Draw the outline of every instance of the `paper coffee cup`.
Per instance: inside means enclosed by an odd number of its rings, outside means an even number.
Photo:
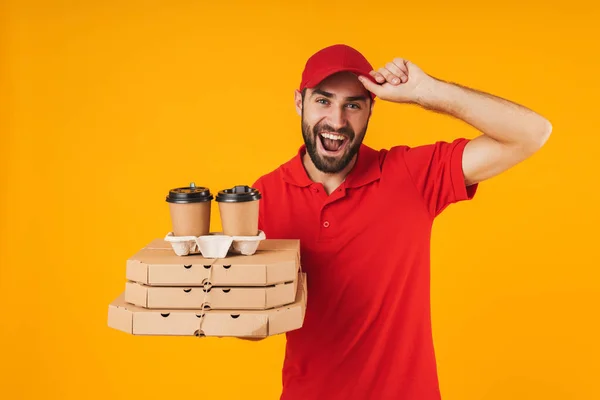
[[[211,203],[213,196],[208,188],[202,187],[197,187],[192,182],[189,187],[183,187],[172,189],[166,199],[169,204],[170,215],[172,224],[173,236],[197,236],[208,235],[210,228]]]
[[[221,190],[216,197],[216,201],[218,202],[223,231],[224,235],[235,236],[257,236],[258,234],[259,202],[262,196],[257,189],[246,186],[236,186],[230,189]]]

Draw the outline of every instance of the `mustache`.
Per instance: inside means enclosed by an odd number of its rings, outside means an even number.
[[[351,127],[344,127],[339,129],[335,129],[330,126],[326,124],[322,124],[324,125],[318,125],[313,128],[314,135],[318,135],[319,133],[326,132],[332,132],[347,136],[350,140],[354,139],[355,134]]]

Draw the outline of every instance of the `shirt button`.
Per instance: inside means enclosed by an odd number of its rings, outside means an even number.
[[[324,227],[327,228],[331,225],[330,224],[328,221],[325,221],[323,224]]]

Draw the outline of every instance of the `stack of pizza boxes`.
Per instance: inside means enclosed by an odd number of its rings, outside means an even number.
[[[266,238],[263,232],[259,231],[257,236],[229,236],[220,232],[193,236],[175,235],[171,231],[165,238],[153,240],[126,261],[126,279],[124,292],[109,305],[108,316],[108,326],[135,335],[161,335],[263,338],[301,328],[303,323],[307,300],[306,277],[301,268],[299,240],[275,240]]]

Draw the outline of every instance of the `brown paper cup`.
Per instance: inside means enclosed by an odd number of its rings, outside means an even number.
[[[219,205],[219,210],[224,234],[230,236],[254,236],[258,235],[259,206],[261,195],[258,190],[247,186],[236,186],[230,189],[226,189],[219,192],[216,199]]]
[[[169,203],[169,207],[173,232],[174,236],[200,236],[209,234],[210,224],[211,201],[204,202],[183,204],[173,203]]]
[[[172,189],[166,199],[169,204],[170,214],[174,236],[200,236],[209,234],[211,209],[211,201],[213,197],[208,188],[202,187],[197,187],[192,182],[189,187],[185,187]]]
[[[255,201],[238,203],[219,203],[219,208],[223,230],[223,234],[231,236],[258,236],[259,199]]]

